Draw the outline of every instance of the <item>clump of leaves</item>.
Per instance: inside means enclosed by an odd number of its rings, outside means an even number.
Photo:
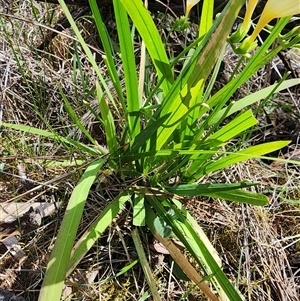
[[[288,17],[280,20],[272,30],[268,38],[247,62],[241,73],[232,75],[232,80],[213,95],[212,90],[233,23],[245,0],[230,1],[220,16],[213,21],[213,1],[204,1],[198,39],[188,47],[174,60],[170,61],[157,29],[148,11],[140,0],[113,0],[120,51],[119,55],[115,55],[95,0],[89,1],[93,16],[105,53],[104,57],[110,78],[106,77],[99,68],[90,50],[83,39],[63,0],[59,1],[98,78],[95,88],[100,114],[96,113],[87,102],[87,106],[102,124],[106,137],[106,148],[100,146],[81,122],[62,90],[60,90],[67,111],[74,124],[88,139],[90,146],[52,132],[14,124],[2,123],[3,126],[58,140],[76,149],[85,155],[89,163],[71,196],[46,272],[39,300],[59,300],[66,275],[70,274],[83,257],[128,201],[132,205],[133,225],[139,227],[146,226],[165,247],[189,279],[195,282],[211,300],[219,300],[218,296],[225,296],[230,300],[242,300],[240,294],[223,272],[217,255],[200,227],[180,202],[181,197],[205,196],[256,205],[265,205],[269,201],[264,195],[251,192],[247,188],[258,184],[245,182],[233,183],[201,183],[201,178],[213,172],[224,169],[233,164],[272,152],[287,145],[289,141],[279,141],[247,147],[230,146],[228,142],[241,137],[256,125],[257,121],[249,106],[276,91],[298,84],[299,80],[290,80],[264,89],[235,102],[230,102],[233,93],[257,71],[288,45],[283,43],[269,51],[271,46],[288,21]],[[74,245],[77,230],[89,191],[101,171],[109,168],[123,181],[122,191],[105,209]],[[133,238],[154,300],[161,300],[138,237],[138,231],[133,229]],[[171,239],[173,237],[179,239],[194,258],[195,262],[203,269],[203,276],[191,265]],[[136,28],[143,42],[139,68],[137,67],[132,32]],[[146,61],[149,61],[155,73],[154,82],[145,82]],[[173,65],[180,60],[184,61],[182,70],[175,77]],[[122,59],[122,77],[118,73],[116,61]],[[114,117],[117,113],[123,131],[118,131]],[[114,85],[114,96],[108,85],[108,81]],[[206,280],[212,284],[214,291],[207,285]],[[145,89],[147,83],[153,89]],[[125,90],[122,85],[122,78],[125,83]],[[182,29],[186,26],[180,23]]]

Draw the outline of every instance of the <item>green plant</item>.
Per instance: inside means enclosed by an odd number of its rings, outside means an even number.
[[[180,197],[204,196],[256,205],[265,205],[268,201],[266,196],[246,190],[258,183],[201,183],[201,179],[213,172],[224,169],[233,164],[253,158],[257,158],[286,146],[289,141],[280,141],[247,147],[243,141],[233,147],[228,144],[232,139],[241,137],[258,123],[249,106],[272,93],[300,83],[298,79],[285,81],[282,85],[269,87],[233,103],[230,99],[235,91],[282,49],[292,45],[283,43],[269,51],[270,47],[288,21],[288,17],[279,21],[265,42],[247,62],[240,73],[232,75],[232,81],[212,95],[212,89],[221,60],[223,52],[235,18],[245,0],[230,1],[220,16],[213,22],[212,1],[204,1],[198,39],[171,63],[154,22],[141,0],[113,0],[122,64],[122,69],[125,85],[124,90],[115,64],[119,57],[113,51],[110,39],[98,9],[96,1],[90,0],[90,5],[105,54],[105,63],[118,100],[112,94],[107,84],[107,78],[98,67],[89,48],[84,41],[63,0],[59,1],[98,78],[95,91],[101,115],[90,109],[101,122],[105,132],[108,151],[101,147],[84,126],[61,89],[60,90],[69,117],[86,137],[90,145],[60,135],[54,131],[48,131],[22,125],[2,123],[3,126],[54,139],[73,147],[86,156],[89,164],[71,195],[46,272],[39,300],[59,300],[66,275],[70,274],[79,262],[113,220],[127,201],[132,205],[133,225],[140,227],[147,226],[156,238],[163,243],[177,263],[191,280],[195,282],[211,300],[219,300],[217,295],[225,294],[229,300],[243,300],[238,291],[231,283],[222,270],[217,256],[213,255],[213,248],[191,215],[179,201]],[[100,172],[109,167],[123,181],[122,190],[98,217],[74,245],[75,237],[89,191]],[[191,266],[171,240],[171,235],[179,239],[202,269],[204,276]],[[141,57],[138,74],[132,32],[136,28],[146,48]],[[151,92],[143,88],[143,82],[146,57],[156,77]],[[148,275],[149,286],[154,300],[160,300],[152,278]],[[185,61],[179,75],[175,76],[174,65],[180,58]],[[114,114],[119,116],[122,130],[117,130]],[[139,245],[138,232],[134,230],[135,245]],[[205,280],[210,281],[217,293],[212,292]],[[140,260],[144,262],[143,252],[139,249]],[[146,266],[145,273],[151,271]]]

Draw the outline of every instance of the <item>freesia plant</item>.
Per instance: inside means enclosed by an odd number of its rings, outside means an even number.
[[[240,46],[235,50],[239,53],[246,54],[257,47],[257,43],[255,40],[263,28],[271,21],[276,18],[290,17],[294,15],[300,14],[300,4],[299,0],[288,0],[284,1],[276,0],[268,0],[265,6],[257,24],[256,25],[252,34],[244,40]],[[236,42],[240,41],[245,37],[249,30],[251,25],[251,18],[255,8],[259,0],[249,0],[247,9],[245,17],[242,24],[236,33],[233,34],[230,39],[231,42]],[[293,36],[297,37],[299,42],[300,31],[300,27],[293,30]],[[297,44],[294,40],[292,44]]]
[[[186,3],[186,9],[185,16],[187,19],[191,10],[196,4],[200,2],[200,0],[187,0]]]
[[[93,96],[98,100],[100,115],[86,105],[102,124],[106,137],[106,147],[100,147],[81,122],[61,89],[61,93],[66,109],[75,124],[89,140],[89,145],[62,136],[58,133],[15,124],[5,123],[1,125],[57,140],[78,149],[78,153],[86,154],[83,167],[88,163],[69,201],[45,275],[39,301],[59,301],[65,278],[69,275],[126,203],[131,203],[134,229],[133,237],[149,286],[149,290],[154,300],[161,300],[142,248],[140,248],[139,232],[146,226],[165,247],[186,275],[212,300],[243,300],[238,288],[234,287],[223,271],[220,259],[200,227],[179,200],[185,197],[203,196],[255,205],[266,205],[268,200],[267,196],[249,191],[250,187],[258,184],[243,181],[236,183],[202,183],[202,179],[219,170],[223,170],[236,163],[261,156],[286,146],[290,141],[279,141],[247,147],[233,147],[228,144],[233,138],[238,139],[258,123],[251,110],[251,105],[273,93],[300,83],[299,79],[284,81],[281,86],[274,85],[233,102],[231,98],[235,91],[265,64],[269,62],[276,54],[287,46],[283,43],[273,50],[269,50],[290,18],[284,18],[275,25],[268,38],[249,60],[241,72],[232,76],[232,80],[215,93],[211,92],[234,21],[245,0],[231,0],[219,17],[213,20],[213,1],[204,0],[198,39],[178,56],[175,61],[170,60],[153,19],[141,0],[113,0],[120,51],[115,57],[110,39],[100,14],[95,0],[88,0],[105,53],[105,62],[110,78],[100,70],[91,51],[84,41],[63,0],[59,1],[98,78]],[[77,230],[88,194],[99,173],[105,169],[111,169],[123,182],[122,190],[84,233],[74,245]],[[269,0],[255,31],[242,47],[246,51],[264,25],[276,17],[284,17],[300,12],[292,5],[295,1],[283,1]],[[146,48],[137,67],[132,31],[135,27]],[[155,75],[155,83],[149,91],[143,87],[147,57]],[[201,269],[194,268],[172,241],[172,237],[179,239]],[[256,1],[250,1],[245,19],[249,23]],[[182,68],[175,76],[174,65],[179,60],[185,61]],[[193,6],[200,1],[187,1],[186,18]],[[122,79],[118,74],[116,66],[120,57],[122,61]],[[241,37],[246,35],[249,24],[242,24]],[[118,132],[114,117],[117,110],[119,115],[118,125],[123,129]],[[114,91],[108,88],[108,82],[112,83]],[[285,9],[281,7],[280,3],[285,3]]]

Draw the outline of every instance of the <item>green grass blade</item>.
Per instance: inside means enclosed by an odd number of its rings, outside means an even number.
[[[242,183],[222,184],[224,183],[216,184],[193,184],[179,185],[175,187],[164,187],[168,192],[173,193],[180,196],[204,196],[218,198],[226,200],[249,204],[254,205],[263,206],[268,203],[268,198],[261,194],[249,192],[241,189],[253,186],[259,184],[240,182]]]
[[[247,111],[241,113],[231,121],[209,137],[205,142],[214,141],[226,142],[242,133],[246,130],[252,127],[258,123],[258,122],[253,115],[251,110],[247,110]]]
[[[133,205],[133,225],[138,226],[145,226],[145,221],[146,213],[144,203],[144,199],[143,195],[136,195],[134,196]]]
[[[58,89],[62,97],[64,102],[64,106],[66,110],[66,111],[73,122],[81,131],[90,141],[92,144],[97,145],[96,141],[94,140],[88,131],[81,122],[80,120],[73,109],[62,89],[60,85],[58,85]]]
[[[169,116],[164,116],[153,122],[149,123],[149,125],[142,131],[137,135],[135,139],[133,145],[132,143],[131,153],[133,153],[137,152],[140,147],[145,146],[147,141],[155,134],[157,130],[164,122],[167,118]]]
[[[273,142],[265,143],[250,147],[247,148],[239,151],[234,154],[229,155],[207,165],[206,164],[205,170],[205,174],[218,170],[245,160],[261,156],[265,154],[267,154],[280,149],[286,146],[291,142],[289,141],[277,141]],[[203,175],[203,173],[202,173],[197,176]]]
[[[213,257],[215,261],[216,261],[220,268],[222,267],[222,262],[217,252],[208,238],[205,234],[200,225],[195,220],[187,209],[183,205],[181,202],[173,198],[172,201],[175,205],[175,210],[180,216],[184,215],[186,222],[184,223],[178,224],[178,226],[182,231],[186,238],[189,244],[194,250],[197,257],[201,258],[203,265],[206,269],[207,275],[215,275],[210,268],[209,262],[206,257],[202,252],[201,248],[201,244],[198,243],[199,238],[205,246],[207,250]],[[214,284],[218,292],[223,295],[222,290],[217,289],[221,287],[220,285],[215,277],[210,277],[210,279]]]
[[[108,283],[113,280],[117,278],[126,273],[136,265],[139,261],[138,259],[137,259],[133,261],[129,264],[125,266],[117,273],[115,275],[100,281],[100,284],[103,284]]]
[[[121,53],[121,57],[123,64],[125,85],[126,89],[126,95],[128,114],[127,118],[128,122],[130,141],[133,142],[135,137],[140,133],[140,116],[139,112],[141,104],[140,103],[140,99],[138,87],[138,79],[137,77],[135,60],[136,60],[130,28],[127,14],[123,6],[119,0],[113,0],[116,21]]]
[[[57,140],[65,144],[73,146],[77,149],[79,149],[83,152],[87,153],[91,155],[98,155],[103,154],[100,149],[96,149],[79,142],[72,139],[63,137],[55,133],[50,132],[45,130],[39,129],[29,126],[17,124],[3,123],[1,123],[2,126],[20,131],[27,132],[25,133],[51,138],[55,140]]]
[[[222,17],[217,18],[209,32],[202,38],[204,39],[200,38],[193,42],[190,47],[185,48],[190,51],[192,46],[195,47],[199,45],[196,49],[193,53],[193,56],[189,59],[184,62],[189,62],[184,65],[184,68],[176,79],[169,92],[166,96],[160,107],[156,112],[155,117],[161,116],[165,114],[170,108],[174,99],[179,95],[182,88],[187,82],[191,75],[194,70],[200,55],[204,50],[204,46],[208,44],[213,34],[221,23]],[[182,59],[185,53],[185,50],[177,57]],[[147,100],[148,104],[151,100],[151,98]],[[152,96],[154,94],[149,94]],[[201,43],[199,44],[199,40]]]
[[[300,165],[299,161],[288,159],[284,159],[276,157],[270,157],[249,153],[244,150],[241,152],[234,152],[218,150],[219,151],[213,150],[190,150],[180,149],[176,150],[172,149],[164,149],[159,151],[146,152],[133,154],[128,155],[121,158],[121,163],[123,164],[134,161],[136,157],[136,159],[152,158],[154,157],[158,160],[154,162],[161,162],[164,157],[168,157],[167,159],[171,157],[172,159],[179,155],[186,156],[193,156],[198,157],[202,154],[209,154],[226,155],[230,155],[234,156],[237,155],[241,157],[239,162],[244,161],[250,159],[254,157],[259,159],[263,159],[275,161],[284,163],[289,164],[287,163],[293,164]],[[280,141],[276,142],[270,142],[273,143],[279,143],[277,150],[281,148],[288,145],[290,141]],[[255,146],[259,149],[261,145],[264,146],[264,144]],[[271,150],[269,148],[266,153]],[[179,157],[176,158],[179,159]]]
[[[96,88],[98,103],[100,110],[102,118],[102,122],[105,130],[106,140],[107,146],[111,154],[115,154],[116,153],[118,148],[117,138],[116,127],[115,129],[114,119],[109,107],[104,96],[101,88],[98,82],[96,82]]]
[[[133,240],[138,256],[140,260],[141,266],[142,268],[151,292],[152,293],[152,297],[154,301],[161,301],[161,299],[158,292],[156,282],[150,267],[145,253],[143,249],[141,240],[139,236],[137,228],[135,228],[131,233]]]
[[[246,130],[257,124],[257,121],[252,114],[251,110],[247,110],[247,111],[240,114],[230,122],[213,134],[206,140],[204,146],[202,141],[196,142],[194,143],[199,143],[199,146],[196,148],[208,148],[211,150],[216,150],[231,139],[239,135]],[[191,160],[195,160],[186,171],[185,174],[186,177],[190,177],[192,175],[198,170],[198,173],[204,167],[206,171],[207,163],[214,154],[205,154],[198,157],[192,155]]]
[[[74,189],[70,199],[54,246],[49,263],[48,263],[44,279],[38,301],[59,301],[61,296],[63,286],[67,271],[68,264],[71,252],[85,203],[90,190],[90,188],[96,178],[101,167],[106,163],[106,159],[101,159],[94,162],[89,165]]]
[[[263,206],[267,205],[269,201],[268,197],[262,194],[241,190],[229,190],[227,191],[221,191],[209,193],[204,193],[203,196],[218,198],[225,200],[233,201],[235,202],[248,204],[250,205]]]
[[[220,183],[214,184],[216,183],[200,184],[195,183],[187,184],[182,184],[177,186],[171,187],[165,187],[165,188],[168,192],[173,193],[180,196],[199,196],[211,193],[215,193],[232,190],[237,190],[237,189],[250,187],[258,184],[242,182],[240,183],[234,183],[228,184],[224,183]]]
[[[149,12],[144,6],[141,0],[120,0],[124,6],[131,19],[139,32],[145,44],[149,54],[151,58],[159,79],[164,78],[164,80],[161,85],[163,91],[166,96],[173,82],[173,73],[163,44],[159,33]]]
[[[119,99],[122,105],[124,112],[126,112],[126,108],[123,95],[122,87],[116,67],[113,51],[112,43],[109,36],[105,25],[103,21],[99,10],[98,5],[96,0],[89,0],[89,2],[91,9],[95,22],[99,37],[101,40],[102,44],[105,54],[105,60],[111,80],[116,90]]]
[[[256,92],[252,93],[249,95],[237,101],[231,105],[230,104],[230,108],[226,107],[219,111],[213,118],[209,120],[208,125],[209,126],[213,125],[218,122],[221,117],[224,116],[224,119],[225,118],[235,113],[256,102],[269,96],[272,91],[273,91],[277,84],[274,84],[270,86]],[[285,80],[273,93],[277,93],[281,91],[300,84],[300,79],[296,78],[297,79],[293,79]]]
[[[199,35],[200,37],[207,33],[212,26],[213,22],[213,18],[214,2],[210,0],[204,0],[202,9],[201,14],[199,30]]]
[[[131,194],[123,193],[117,197],[101,212],[97,218],[86,232],[82,236],[77,242],[74,247],[69,262],[68,260],[67,276],[74,270],[77,265],[94,244],[100,237],[105,230],[112,222],[116,215],[121,211],[125,204],[131,198]]]
[[[201,37],[208,33],[213,24],[213,12],[214,2],[209,0],[204,0],[201,13],[200,23],[198,36]],[[186,120],[186,122],[183,122],[180,127],[181,137],[181,142],[187,137],[193,137],[195,128],[195,120],[199,119],[200,106],[196,106],[195,109],[190,112],[189,116]],[[204,84],[199,90],[197,97],[195,97],[193,102],[189,103],[191,107],[200,102],[203,102],[202,98],[204,89]]]
[[[177,218],[170,219],[173,229],[174,233],[179,237],[184,238],[185,246],[191,253],[203,268],[207,276],[210,280],[218,292],[221,288],[225,293],[230,300],[235,301],[242,301],[242,300],[238,292],[233,286],[225,274],[220,267],[218,262],[216,262],[214,254],[211,253],[211,246],[207,244],[206,240],[201,238],[197,232],[193,228],[188,220],[187,221],[188,214],[185,210],[182,212],[178,210],[173,206],[171,206],[175,212]],[[202,260],[199,262],[199,256]]]
[[[105,79],[103,77],[96,61],[90,49],[85,42],[74,20],[73,19],[71,14],[67,6],[64,1],[65,0],[57,0],[61,6],[79,42],[84,51],[88,58],[88,59],[97,75],[109,98],[112,103],[114,103],[114,100],[110,90],[106,83]]]

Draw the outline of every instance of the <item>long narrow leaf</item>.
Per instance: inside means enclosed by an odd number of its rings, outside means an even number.
[[[267,205],[269,201],[268,197],[262,194],[241,190],[230,190],[226,191],[221,191],[209,193],[207,193],[201,194],[204,196],[223,199],[223,200],[227,200],[242,203],[248,204],[250,205],[263,206]]]
[[[231,121],[224,126],[219,130],[210,136],[206,141],[216,141],[227,142],[231,139],[241,134],[241,133],[257,124],[258,122],[254,117],[251,110],[246,110],[248,111],[243,112],[236,117]]]
[[[222,287],[214,276],[212,271],[210,270],[209,263],[203,253],[197,240],[201,240],[206,247],[208,251],[213,257],[216,262],[221,269],[222,265],[222,261],[217,252],[199,224],[195,220],[189,212],[183,205],[181,202],[173,198],[172,201],[177,208],[177,213],[181,213],[185,218],[185,223],[180,223],[180,221],[175,221],[180,229],[181,229],[186,237],[189,244],[194,250],[195,252],[201,259],[207,269],[207,274],[210,276],[210,280],[214,282],[216,287],[219,292],[221,300],[227,300],[229,299],[224,297],[225,293],[222,289],[218,290],[218,287]],[[195,231],[195,234],[189,230],[192,229]],[[222,281],[226,283],[226,280]],[[213,275],[212,278],[210,275]]]
[[[161,299],[159,295],[153,274],[150,267],[145,253],[143,249],[141,240],[139,236],[137,228],[135,228],[132,232],[132,237],[138,256],[140,260],[141,265],[144,272],[145,277],[149,286],[154,301],[161,301]]]
[[[265,98],[272,92],[274,88],[277,84],[274,84],[270,86],[256,92],[250,94],[243,98],[239,100],[234,102],[230,107],[229,109],[226,107],[218,112],[214,117],[215,118],[210,119],[208,123],[208,126],[212,125],[218,122],[219,119],[223,116],[225,118],[231,115],[236,112],[237,112],[254,103],[259,101],[264,98]],[[296,78],[298,79],[293,79],[285,80],[273,93],[277,93],[281,91],[300,84],[300,79]],[[226,113],[225,117],[224,113]]]
[[[1,123],[2,126],[13,129],[25,132],[29,134],[34,134],[40,136],[51,138],[55,140],[57,140],[68,145],[74,146],[75,147],[83,152],[85,152],[91,155],[98,155],[102,153],[100,148],[95,149],[84,144],[74,140],[70,138],[66,138],[54,133],[44,130],[25,125],[15,124],[5,123]]]
[[[145,146],[147,141],[154,135],[157,130],[164,122],[167,118],[169,116],[164,116],[153,122],[149,123],[149,125],[135,137],[135,139],[132,145],[131,152],[131,153],[135,153],[140,147]]]
[[[107,85],[105,80],[104,79],[92,53],[90,49],[85,42],[68,8],[64,1],[65,0],[57,0],[61,6],[73,30],[89,60],[92,66],[94,71],[95,71],[109,98],[112,102],[113,103],[114,101],[110,90]]]
[[[70,199],[53,249],[50,260],[47,266],[45,276],[39,296],[39,301],[59,301],[67,271],[68,264],[71,252],[85,203],[90,190],[90,188],[98,174],[101,167],[105,164],[106,160],[100,159],[89,165],[74,189]]]
[[[140,133],[140,98],[138,88],[138,81],[136,71],[135,54],[132,41],[130,28],[127,14],[123,6],[119,0],[113,0],[116,21],[119,40],[121,53],[121,57],[123,64],[124,72],[124,76],[126,91],[126,97],[128,112],[128,116],[126,116],[128,121],[129,132],[131,141],[133,142],[135,137]]]
[[[176,150],[172,149],[163,149],[165,150],[156,151],[131,154],[122,158],[120,162],[125,163],[131,162],[137,159],[147,158],[151,158],[156,157],[159,163],[165,157],[170,157],[174,158],[180,155],[186,156],[187,155],[199,156],[201,154],[207,154],[230,155],[235,155],[238,153],[234,152],[223,151],[221,150],[217,151],[213,150],[214,151],[208,150],[188,150],[180,149]],[[279,158],[277,157],[269,157],[260,155],[256,155],[245,153],[239,153],[240,158],[241,157],[239,162],[244,161],[250,159],[254,157],[258,159],[263,159],[275,161],[285,163],[300,165],[300,162],[295,160]],[[285,146],[290,142],[283,141]],[[282,141],[278,141],[280,144]]]
[[[233,164],[244,161],[246,159],[245,154],[248,158],[248,159],[264,155],[280,149],[286,146],[291,142],[289,141],[274,141],[276,142],[271,142],[258,145],[247,148],[236,153],[222,158],[214,162],[212,162],[206,166],[205,171],[206,174],[226,167]]]
[[[258,184],[256,184],[243,182],[240,183],[231,183],[233,184],[219,183],[199,184],[195,183],[189,184],[182,184],[177,186],[171,187],[165,187],[165,188],[168,192],[173,193],[180,196],[200,196],[208,193],[215,193],[224,191],[235,190],[242,188],[250,187]]]
[[[199,30],[199,36],[202,37],[206,35],[212,26],[213,22],[213,18],[214,2],[209,0],[204,0],[203,3],[201,14]],[[194,135],[195,126],[196,122],[199,118],[200,106],[196,106],[195,109],[190,112],[189,116],[186,120],[180,127],[181,135],[181,142],[187,137],[193,137]],[[198,103],[202,102],[202,98],[204,89],[204,85],[202,85],[198,92],[197,98],[195,97],[193,102],[190,103],[190,106],[193,106]],[[195,50],[193,48],[190,53]]]
[[[123,94],[122,87],[116,67],[116,63],[115,62],[112,48],[112,44],[109,37],[106,27],[103,21],[99,10],[98,5],[96,0],[89,0],[89,2],[93,15],[98,33],[100,40],[101,38],[102,45],[104,49],[105,55],[105,61],[108,68],[108,73],[109,71],[111,81],[112,81],[117,93],[119,101],[122,105],[123,111],[127,112],[126,111],[126,106],[124,100]],[[115,105],[116,109],[119,106]]]
[[[173,81],[173,75],[167,55],[163,44],[160,36],[152,18],[149,12],[144,6],[141,0],[120,0],[124,6],[127,12],[130,16],[132,20],[139,32],[144,42],[157,72],[159,79],[163,78],[164,80],[161,86],[164,93],[166,95],[170,88]]]
[[[90,249],[109,225],[110,225],[117,214],[121,211],[125,204],[131,197],[131,195],[126,193],[122,193],[117,197],[101,212],[97,218],[90,227],[81,237],[77,242],[74,247],[70,258],[68,262],[67,275],[69,275],[75,268],[80,261],[84,256]]]
[[[133,205],[133,225],[138,226],[145,226],[145,221],[146,213],[144,203],[144,199],[143,195],[135,195]]]
[[[251,110],[246,110],[248,111],[242,113],[209,137],[205,142],[203,147],[200,139],[199,144],[196,148],[208,148],[211,150],[216,150],[226,142],[235,137],[239,135],[246,130],[257,124],[257,120],[254,117]],[[191,157],[191,160],[195,160],[185,172],[186,177],[192,176],[197,170],[200,171],[204,168],[207,170],[206,166],[214,154],[205,154],[198,157],[194,156]]]
[[[114,155],[117,151],[118,146],[117,139],[117,135],[113,116],[108,105],[104,96],[101,88],[97,81],[96,83],[96,89],[98,102],[101,114],[104,127],[105,131],[107,145],[110,153]]]
[[[239,188],[245,188],[257,185],[257,184],[242,182],[241,183],[223,184],[224,183],[216,184],[190,184],[180,185],[173,187],[164,187],[167,191],[175,194],[181,196],[205,196],[217,198],[243,203],[254,205],[265,206],[268,202],[268,198],[261,194],[249,192]]]
[[[62,97],[64,102],[65,108],[69,116],[73,122],[81,131],[90,141],[91,143],[95,145],[97,144],[88,131],[82,123],[78,116],[76,114],[67,98],[62,89],[60,85],[58,87],[60,93]]]
[[[202,7],[200,23],[199,30],[199,35],[200,37],[207,33],[212,26],[213,22],[213,18],[214,2],[210,0],[204,0],[203,3],[203,7]]]

